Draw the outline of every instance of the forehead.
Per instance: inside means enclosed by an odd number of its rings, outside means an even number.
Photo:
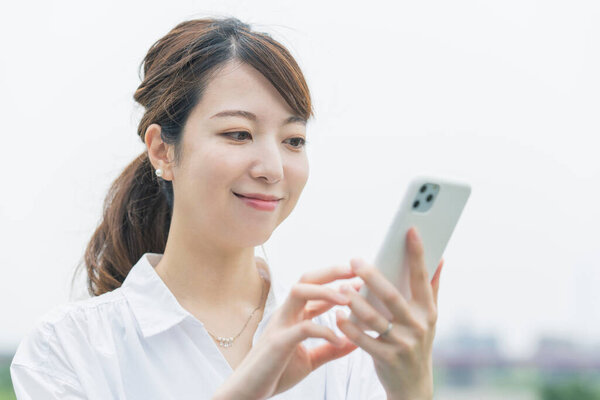
[[[255,114],[260,118],[267,118],[271,117],[279,119],[294,113],[274,86],[255,68],[245,63],[237,61],[232,61],[227,63],[213,74],[207,85],[194,113],[201,118],[207,119],[216,113],[228,109],[237,109],[246,110]]]

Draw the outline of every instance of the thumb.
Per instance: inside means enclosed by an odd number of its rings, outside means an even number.
[[[309,356],[311,360],[312,369],[314,370],[323,364],[346,355],[356,349],[358,346],[345,337],[344,337],[342,338],[343,344],[341,347],[336,347],[330,343],[326,343],[322,345],[315,348],[309,350]]]

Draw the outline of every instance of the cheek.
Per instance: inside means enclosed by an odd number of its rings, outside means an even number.
[[[301,160],[297,160],[293,162],[289,163],[288,167],[286,171],[286,177],[289,183],[291,192],[290,195],[293,196],[298,197],[302,191],[307,182],[309,174],[309,167],[307,159],[305,155]]]
[[[231,185],[232,178],[236,167],[235,160],[225,157],[217,151],[208,152],[206,151],[198,151],[191,158],[185,168],[185,190],[187,193],[186,197],[196,206],[207,207],[212,207],[218,204],[222,204],[224,195],[221,188]]]
[[[239,168],[234,158],[232,158],[230,154],[229,157],[225,154],[221,154],[218,152],[213,152],[209,154],[206,154],[203,163],[201,173],[207,183],[213,187],[222,185],[227,183]]]
[[[197,179],[202,180],[202,184],[206,185],[210,188],[214,188],[220,186],[229,185],[231,181],[243,166],[243,158],[235,156],[230,148],[223,147],[214,144],[205,146],[203,150],[198,152],[194,159],[194,163],[193,172]]]

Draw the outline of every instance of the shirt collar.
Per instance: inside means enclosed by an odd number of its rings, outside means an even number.
[[[154,268],[163,256],[159,253],[145,253],[131,269],[123,283],[121,289],[127,300],[140,326],[144,337],[148,337],[164,331],[178,324],[187,318],[204,324],[180,305],[176,298],[156,272]],[[265,305],[263,320],[269,317],[283,297],[284,288],[274,277],[272,269],[264,262],[265,269],[259,267],[259,271],[263,277],[271,282]]]

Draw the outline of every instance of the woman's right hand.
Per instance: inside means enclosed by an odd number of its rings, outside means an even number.
[[[350,299],[335,289],[322,285],[340,279],[349,279],[357,276],[349,267],[335,266],[305,273],[292,288],[284,303],[275,311],[261,335],[244,359],[216,392],[213,399],[264,399],[289,389],[303,379],[311,372],[326,362],[342,357],[358,347],[346,337],[338,337],[332,329],[315,323],[310,320],[337,305],[347,305]],[[309,350],[304,347],[301,342],[309,337],[322,338],[329,342]],[[362,283],[354,283],[356,291]]]

